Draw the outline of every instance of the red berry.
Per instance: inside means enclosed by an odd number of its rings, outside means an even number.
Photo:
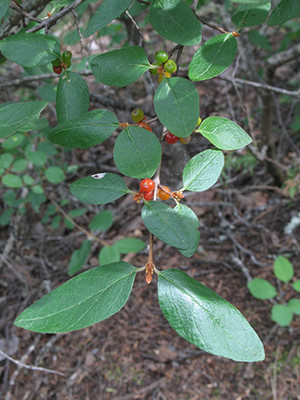
[[[179,139],[179,138],[174,135],[169,131],[168,131],[165,136],[165,139],[167,143],[172,144],[176,143]]]
[[[150,201],[153,197],[154,191],[149,191],[151,192],[148,192],[144,194],[144,198],[146,201]]]
[[[58,75],[62,73],[62,69],[61,65],[57,66],[53,66],[53,69],[54,73],[58,74]]]
[[[140,190],[147,193],[153,191],[155,189],[155,185],[154,181],[148,178],[149,179],[145,179],[140,182]]]

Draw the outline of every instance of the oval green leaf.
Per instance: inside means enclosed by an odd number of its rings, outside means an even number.
[[[53,36],[36,33],[27,33],[22,32],[12,35],[4,39],[0,43],[0,50],[6,58],[22,66],[31,68],[40,65],[48,64],[60,56],[60,46],[57,40]]]
[[[189,235],[189,245],[188,249],[183,249],[185,250],[179,249],[179,251],[186,257],[192,257],[196,251],[199,245],[200,233],[198,229],[200,225],[197,217],[195,213],[188,206],[181,204],[177,204],[173,211],[177,212],[180,215],[184,224]]]
[[[57,119],[59,123],[62,123],[76,118],[77,119],[81,116],[87,113],[89,106],[89,90],[87,85],[84,79],[79,75],[71,71],[67,71],[65,75],[60,76],[56,94],[56,103]]]
[[[237,48],[237,43],[235,37],[230,33],[228,34],[221,34],[210,39],[203,44],[194,55],[189,66],[189,78],[193,81],[201,81],[213,78],[226,70],[231,64],[236,56]]]
[[[2,184],[5,186],[12,188],[20,188],[23,186],[21,177],[17,175],[11,174],[10,173],[5,175],[2,178]]]
[[[212,116],[208,118],[203,121],[199,128],[200,133],[205,137],[215,146],[220,149],[225,150],[234,150],[242,148],[246,146],[252,142],[251,137],[240,127],[235,123],[228,119],[221,117]]]
[[[89,229],[99,231],[105,231],[109,229],[112,226],[113,222],[113,215],[111,211],[109,210],[104,210],[99,213],[93,217],[89,224]]]
[[[147,229],[155,236],[164,242],[172,246],[182,250],[189,249],[190,245],[189,240],[189,233],[180,215],[170,207],[163,203],[155,201],[146,202],[142,210],[142,219]]]
[[[108,139],[119,125],[118,120],[112,112],[105,110],[94,110],[78,118],[63,123],[56,126],[50,133],[48,137],[52,142],[66,147],[86,149],[101,143]]]
[[[150,22],[152,26],[161,36],[178,44],[189,46],[199,44],[201,41],[201,37],[202,25],[190,8],[181,0],[152,0],[150,8]]]
[[[104,0],[92,17],[88,23],[84,36],[86,38],[90,36],[97,31],[103,28],[115,19],[119,17],[130,5],[132,2],[132,0]]]
[[[293,313],[291,309],[286,305],[277,304],[272,307],[271,313],[271,317],[274,322],[283,327],[288,327],[291,322],[293,318]]]
[[[294,274],[294,270],[293,266],[288,259],[282,256],[278,256],[275,260],[274,265],[274,273],[276,277],[280,280],[285,283],[289,281],[293,278]]]
[[[71,279],[42,298],[22,312],[15,321],[16,326],[35,332],[50,333],[68,332],[84,328],[101,321],[111,316],[116,313],[124,306],[127,301],[132,288],[135,277],[138,270],[130,264],[123,262],[118,262],[101,267],[97,267],[83,273]]]
[[[266,280],[261,278],[253,278],[247,285],[248,288],[253,297],[257,298],[258,299],[265,300],[273,298],[277,295],[277,291],[276,291],[275,287]]]
[[[50,183],[57,184],[63,182],[65,179],[65,175],[63,170],[59,167],[52,166],[52,167],[47,168],[45,171],[45,175],[47,179]]]
[[[135,253],[140,251],[144,249],[146,246],[145,242],[139,239],[135,238],[123,238],[114,243],[114,247],[118,249],[120,253],[124,254]]]
[[[115,200],[119,198],[125,194],[129,192],[129,190],[125,184],[122,178],[118,175],[110,173],[99,173],[88,177],[82,178],[78,180],[71,184],[70,191],[76,198],[85,203],[90,204],[106,204]]]
[[[42,110],[46,107],[47,103],[46,101],[32,101],[30,102],[23,102],[5,105],[0,108],[0,138],[3,138],[13,134],[33,120],[38,117]]]
[[[201,349],[213,354],[239,361],[247,362],[262,361],[265,357],[262,343],[256,333],[243,316],[235,307],[217,294],[189,276],[182,271],[174,269],[169,269],[159,273],[158,282],[158,293],[159,303],[165,317],[178,334]]]
[[[119,250],[114,246],[106,246],[102,248],[99,253],[99,264],[102,265],[103,265],[115,262],[120,261],[120,257],[121,258]]]
[[[135,178],[151,178],[158,167],[161,160],[161,145],[155,134],[137,126],[127,126],[118,136],[116,140],[113,152],[113,158],[120,172],[125,175]]]
[[[198,192],[204,191],[208,189],[216,183],[222,171],[224,164],[224,156],[221,150],[210,149],[202,152],[193,157],[185,166],[183,172],[183,184],[184,190],[188,190]]]
[[[276,25],[280,25],[286,22],[291,19],[296,17],[300,15],[300,4],[299,0],[281,0],[273,10],[268,20],[267,24],[271,26]]]
[[[193,131],[197,123],[199,116],[199,96],[197,90],[191,82],[183,78],[176,77],[172,78],[165,78],[157,88],[154,98],[154,107],[158,117],[163,125],[172,133],[176,136],[181,137],[188,137]]]
[[[147,59],[147,56],[143,48],[138,46],[131,47],[125,48],[118,50],[114,50],[97,56],[92,59],[91,64],[92,71],[97,80],[111,86],[124,87],[136,81],[149,69],[150,65]]]
[[[70,262],[68,266],[68,276],[72,276],[78,272],[84,265],[85,264],[90,253],[91,247],[91,241],[87,240],[84,240],[81,245],[80,249],[74,251],[72,254]]]
[[[241,4],[236,10],[232,16],[232,22],[236,25],[236,29],[238,30],[244,27],[248,27],[258,25],[263,23],[266,19],[268,15],[269,11],[271,7],[271,2],[261,5],[245,4]]]
[[[293,314],[300,315],[300,300],[293,298],[295,299],[290,299],[288,303],[288,306],[290,310],[291,310]]]
[[[298,292],[300,292],[300,280],[298,280],[293,283],[292,284],[293,289]]]

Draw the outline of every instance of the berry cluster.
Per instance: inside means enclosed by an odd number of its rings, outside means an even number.
[[[135,108],[131,113],[131,117],[134,122],[138,123],[138,126],[152,132],[152,130],[150,126],[145,121],[146,118],[142,109],[138,108]]]
[[[155,53],[155,58],[157,62],[155,63],[154,64],[155,68],[149,71],[154,75],[159,75],[159,84],[162,80],[164,76],[168,78],[171,77],[171,74],[177,71],[177,66],[175,62],[173,60],[169,59],[168,54],[164,51],[160,50]]]
[[[53,68],[54,73],[55,73],[59,75],[62,73],[63,69],[67,69],[70,68],[72,55],[71,51],[67,50],[62,53],[61,57],[59,57],[52,62]]]

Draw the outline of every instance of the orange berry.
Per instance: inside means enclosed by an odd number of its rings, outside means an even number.
[[[171,194],[171,193],[170,189],[166,186],[161,186],[158,190],[158,197],[162,200],[168,200],[170,198]]]

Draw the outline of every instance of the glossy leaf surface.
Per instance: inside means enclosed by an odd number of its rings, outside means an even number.
[[[31,101],[27,102],[23,102],[5,105],[0,108],[0,138],[3,138],[13,134],[26,125],[34,119],[38,117],[41,111],[46,107],[47,103],[46,101]]]
[[[91,176],[82,178],[76,181],[72,184],[70,188],[70,192],[78,199],[83,202],[89,204],[106,204],[115,200],[127,193],[129,191],[124,182],[122,178],[118,175],[110,173],[99,173]]]
[[[124,87],[136,81],[149,69],[150,65],[147,59],[147,56],[143,48],[138,46],[132,46],[134,47],[129,47],[104,53],[97,56],[92,59],[91,64],[92,71],[97,80],[111,86]]]
[[[56,99],[56,103],[57,119],[59,123],[62,123],[76,118],[77,119],[81,116],[87,113],[89,106],[89,90],[87,85],[84,79],[79,75],[71,71],[67,71],[67,75],[60,76],[59,82],[57,88]]]
[[[137,270],[136,268],[131,265],[124,262],[116,262],[118,263],[109,264],[102,267],[97,267],[83,273],[71,279],[42,298],[22,312],[15,321],[15,325],[31,331],[45,333],[51,333],[68,332],[84,328],[101,321],[109,317],[119,311],[125,304],[130,294]]]
[[[264,360],[264,351],[263,346],[258,336],[240,312],[231,304],[217,294],[189,276],[182,271],[174,269],[169,269],[160,272],[158,280],[158,296],[160,306],[166,318],[170,324],[178,334],[201,349],[213,354],[229,358],[234,360],[247,362],[260,361]]]
[[[189,66],[189,78],[193,81],[201,81],[213,78],[226,70],[232,63],[236,55],[237,49],[237,43],[235,37],[230,33],[228,34],[224,34],[218,35],[210,39],[203,44],[194,55]]]
[[[119,125],[118,120],[112,112],[105,110],[94,110],[78,118],[57,125],[50,133],[48,137],[53,143],[72,148],[79,148],[86,149],[101,143],[109,138],[111,135]]]
[[[187,137],[192,133],[196,126],[199,115],[199,96],[197,90],[191,82],[183,78],[175,77],[173,78],[165,78],[157,88],[154,98],[154,104],[155,110],[162,124],[174,135],[180,137]]]
[[[183,172],[183,185],[184,189],[192,191],[199,192],[204,191],[208,189],[216,183],[222,171],[224,164],[224,156],[221,150],[210,149],[202,152],[194,156],[185,166]]]
[[[136,126],[127,126],[118,136],[115,142],[113,153],[114,160],[120,172],[125,175],[135,178],[150,178],[156,170],[161,160],[161,146],[157,138],[154,133],[138,127]]]
[[[20,32],[3,39],[0,43],[0,50],[6,58],[16,63],[25,67],[34,67],[38,65],[46,65],[60,56],[60,45],[56,39],[49,35],[34,33],[28,33]]]
[[[150,8],[150,22],[153,28],[163,37],[176,43],[189,46],[198,44],[201,40],[201,35],[202,25],[188,6],[181,0],[152,0]]]
[[[221,117],[212,116],[204,120],[201,124],[199,129],[201,134],[205,137],[215,146],[220,149],[225,150],[234,150],[239,149],[246,146],[252,142],[251,138],[243,129],[233,122],[228,119]]]

